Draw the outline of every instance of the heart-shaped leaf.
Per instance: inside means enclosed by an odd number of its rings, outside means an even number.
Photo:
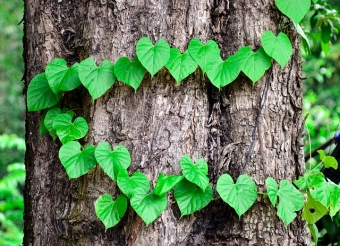
[[[147,194],[143,192],[143,189],[136,189],[136,193],[135,193],[130,201],[132,207],[136,212],[143,220],[146,224],[147,226],[155,220],[165,209],[167,205],[167,199],[165,195],[164,196],[160,196],[153,194]]]
[[[147,37],[143,37],[137,42],[136,47],[136,53],[141,64],[150,72],[151,76],[153,76],[164,66],[165,66],[168,61],[170,57],[170,48],[168,42],[163,39],[158,40],[156,44],[154,45],[153,45],[151,40]]]
[[[174,196],[181,212],[181,217],[185,215],[191,214],[207,206],[212,199],[213,195],[213,191],[210,185],[208,185],[204,191],[198,187],[194,184],[185,179],[183,179],[175,188],[174,192]]]
[[[195,38],[192,38],[190,42],[188,48],[189,52],[192,57],[201,68],[203,72],[204,73],[205,73],[209,70],[213,69],[214,66],[222,61],[221,57],[220,56],[220,50],[216,42],[212,40],[208,40],[206,44],[204,46],[199,39]]]
[[[241,69],[253,82],[254,83],[260,79],[264,74],[266,70],[270,68],[271,64],[271,59],[265,52],[262,47],[259,49],[254,53],[249,46],[243,46],[243,47],[239,49],[236,55],[237,59],[235,58],[239,65]]]
[[[203,190],[204,190],[208,187],[209,183],[209,179],[207,176],[208,170],[208,166],[206,162],[203,158],[201,158],[194,164],[189,156],[183,156],[180,161],[180,164],[184,177],[191,182],[196,184],[197,185]]]
[[[301,210],[304,205],[304,198],[302,194],[296,189],[292,183],[287,180],[282,180],[280,183],[280,190],[277,185],[273,185],[274,181],[276,183],[275,179],[268,177],[266,181],[268,196],[271,196],[270,200],[273,201],[275,200],[276,205],[277,195],[280,199],[277,214],[285,223],[287,225],[291,223],[295,219],[296,215],[295,211]]]
[[[317,152],[319,153],[321,161],[324,163],[325,168],[329,168],[338,169],[338,163],[336,159],[332,156],[326,156],[324,151],[322,150],[318,150]]]
[[[128,85],[132,86],[136,91],[138,87],[139,87],[141,83],[145,73],[145,69],[140,62],[136,56],[131,62],[128,57],[123,57],[119,58],[115,65],[114,70],[115,73],[118,79]]]
[[[218,179],[216,189],[219,194],[224,201],[234,208],[239,217],[243,214],[255,203],[257,196],[257,192],[256,185],[253,180],[249,177],[245,175],[240,175],[237,180],[236,185],[232,178],[229,174],[224,174]]]
[[[127,200],[125,196],[123,195],[119,195],[115,202],[112,198],[110,194],[104,194],[98,198],[95,204],[95,210],[96,214],[101,221],[102,221],[105,226],[106,230],[114,226],[119,223],[119,222],[124,215],[126,211],[127,207]]]
[[[69,69],[67,66],[67,64],[65,60],[61,58],[57,58],[53,60],[46,66],[45,72],[46,76],[51,89],[54,93],[58,93],[60,91],[68,91],[72,90],[76,88],[81,84],[78,73],[78,68],[79,64],[77,63],[73,64]]]
[[[212,69],[207,71],[207,74],[212,84],[218,88],[220,88],[225,86],[229,84],[236,79],[240,72],[240,67],[238,63],[238,59],[236,56],[232,55],[228,57],[228,59],[218,64]]]
[[[48,83],[46,78],[45,73],[41,73],[37,75],[36,75],[31,81],[28,87],[27,94],[27,103],[28,111],[37,111],[43,109],[52,107],[57,104],[62,96],[63,92],[59,92],[56,94],[52,91]]]
[[[58,136],[61,142],[64,144],[73,140],[79,139],[84,137],[87,133],[88,129],[88,125],[86,120],[82,117],[77,117],[73,123],[72,121],[72,117],[69,113],[66,113],[62,114],[56,115],[53,121],[53,129],[55,129]]]
[[[331,196],[332,193],[335,185],[329,182],[327,182],[324,180],[323,182],[316,185],[310,190],[310,192],[313,198],[320,202],[327,207],[330,206]]]
[[[184,177],[185,176],[178,176],[172,175],[166,176],[162,173],[160,173],[157,180],[153,193],[157,195],[162,196],[164,195],[175,187]]]
[[[294,22],[293,23],[295,28],[298,34],[301,34],[299,35],[303,38],[304,44],[303,42],[306,51],[308,55],[310,52],[310,42],[304,31],[300,25]]]
[[[308,224],[313,224],[315,223],[327,213],[328,211],[327,207],[326,207],[319,202],[314,199],[313,198],[308,191],[307,196],[308,196],[308,200],[305,204],[301,216],[306,220]]]
[[[298,23],[302,20],[309,10],[311,5],[311,0],[275,0],[276,5],[280,11],[291,19],[296,23]]]
[[[147,177],[142,173],[138,172],[134,172],[132,176],[130,178],[126,169],[121,169],[118,174],[117,179],[117,183],[120,190],[130,199],[131,199],[137,188],[141,188],[143,191],[143,193],[147,193],[150,189],[150,183]]]
[[[131,159],[129,151],[123,146],[119,146],[121,145],[115,146],[115,147],[113,151],[111,151],[111,147],[109,143],[107,142],[101,142],[97,147],[95,151],[95,156],[97,161],[102,168],[105,173],[113,180],[116,181],[118,173],[123,169],[127,169],[130,165],[131,163]]]
[[[176,82],[178,83],[184,79],[195,71],[197,67],[197,64],[193,59],[189,53],[187,49],[182,55],[179,50],[179,49],[175,48],[171,48],[170,53],[170,58],[166,65],[166,67],[174,78],[175,78]]]
[[[277,38],[271,31],[267,31],[262,34],[261,40],[263,47],[266,53],[277,61],[280,65],[282,70],[289,60],[291,56],[293,51],[291,43],[289,39],[284,33],[280,32]]]
[[[81,147],[80,143],[75,141],[71,141],[63,145],[62,146],[59,151],[59,157],[62,164],[66,170],[69,178],[77,178],[85,174],[90,170],[96,165],[96,160],[94,155],[95,149],[94,145],[89,145],[85,147],[85,149],[81,151]]]
[[[94,100],[103,95],[114,83],[116,79],[114,72],[114,66],[109,60],[105,60],[101,63],[100,67],[97,67],[93,58],[87,58],[81,62],[78,68],[79,77],[82,83],[88,90],[93,100]]]

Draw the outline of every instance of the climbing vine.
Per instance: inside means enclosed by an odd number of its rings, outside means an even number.
[[[114,201],[110,194],[100,195],[95,204],[95,210],[98,217],[104,224],[106,229],[115,226],[125,214],[129,200],[131,206],[147,225],[153,222],[167,207],[167,193],[173,190],[174,196],[182,216],[189,215],[207,206],[214,198],[208,175],[208,164],[203,158],[199,159],[195,162],[188,156],[184,156],[180,159],[181,175],[167,175],[160,173],[153,190],[147,176],[139,172],[134,172],[130,177],[127,170],[132,162],[127,147],[116,145],[112,151],[110,142],[101,142],[96,146],[90,145],[82,146],[78,140],[85,137],[89,129],[87,121],[82,117],[75,117],[75,112],[57,106],[64,92],[73,90],[82,85],[87,89],[93,100],[102,96],[114,83],[116,79],[137,90],[147,71],[153,76],[164,66],[179,84],[199,67],[213,85],[219,89],[233,82],[242,72],[255,84],[271,66],[273,58],[283,68],[288,63],[293,51],[289,38],[282,31],[276,35],[270,31],[265,31],[261,38],[262,47],[254,51],[248,46],[241,47],[236,54],[229,56],[226,60],[222,60],[218,43],[209,39],[204,45],[197,37],[191,40],[186,51],[182,53],[176,48],[170,48],[168,42],[160,38],[154,45],[149,38],[143,37],[136,43],[136,56],[131,60],[126,57],[119,58],[114,65],[110,60],[104,60],[98,67],[93,58],[88,58],[69,67],[64,59],[56,58],[49,63],[44,72],[35,76],[28,86],[27,99],[28,111],[35,111],[46,109],[41,120],[40,131],[41,135],[48,132],[54,140],[58,138],[62,144],[59,153],[59,158],[69,178],[77,178],[89,172],[98,164],[107,175],[115,182],[122,193]],[[302,216],[308,223],[313,235],[316,235],[314,223],[329,211],[332,217],[340,210],[340,188],[326,180],[319,168],[338,168],[335,159],[320,152],[322,162],[316,167],[294,182],[298,189],[289,180],[282,180],[279,185],[271,176],[266,179],[267,193],[261,195],[267,196],[273,206],[277,208],[277,214],[287,226],[297,216],[296,212],[303,209]],[[245,174],[240,175],[235,183],[230,174],[224,174],[218,178],[216,189],[222,200],[234,208],[240,218],[255,202],[259,194],[255,182]],[[300,0],[293,4],[287,0],[275,0],[277,7],[294,22],[295,27],[310,8],[310,0]]]

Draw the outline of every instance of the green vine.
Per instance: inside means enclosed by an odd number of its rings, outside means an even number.
[[[219,89],[233,82],[242,71],[253,83],[257,82],[271,66],[273,58],[282,68],[288,63],[293,51],[289,38],[282,31],[276,36],[270,31],[265,31],[261,37],[262,47],[254,52],[249,46],[241,47],[235,55],[231,55],[225,60],[221,59],[219,46],[212,39],[203,44],[200,40],[195,38],[190,41],[188,48],[183,54],[176,48],[171,48],[165,40],[161,39],[155,44],[147,37],[141,38],[136,45],[136,56],[131,60],[126,57],[119,58],[115,65],[110,61],[104,59],[98,68],[93,58],[88,58],[69,67],[64,59],[56,58],[49,63],[44,72],[35,76],[28,86],[27,99],[28,111],[37,111],[46,109],[41,120],[40,134],[49,133],[53,139],[59,138],[62,144],[59,153],[60,160],[66,171],[69,178],[77,178],[89,172],[98,164],[102,169],[118,186],[122,193],[114,201],[109,193],[99,197],[95,204],[95,210],[98,217],[104,224],[106,229],[115,226],[125,214],[129,200],[132,207],[148,226],[165,210],[167,203],[167,194],[172,190],[182,216],[189,215],[207,206],[212,200],[221,199],[235,209],[240,218],[255,202],[258,195],[268,197],[272,205],[277,208],[277,214],[288,226],[298,214],[295,213],[303,208],[302,216],[308,223],[313,236],[317,234],[314,223],[328,212],[333,216],[340,210],[340,188],[334,184],[327,181],[319,168],[338,168],[336,160],[320,151],[322,162],[316,167],[294,182],[298,189],[288,180],[282,180],[279,185],[271,176],[266,179],[267,193],[258,192],[255,182],[248,176],[242,173],[235,182],[229,174],[223,174],[217,181],[216,189],[220,197],[213,198],[213,192],[208,176],[208,163],[203,159],[198,159],[195,164],[188,155],[180,158],[181,175],[165,175],[160,173],[153,190],[148,179],[143,173],[135,172],[130,176],[127,170],[131,163],[130,152],[123,146],[115,146],[113,151],[109,142],[101,142],[96,147],[92,145],[82,146],[77,140],[84,138],[88,131],[88,123],[82,116],[74,119],[75,113],[71,110],[67,110],[56,107],[64,92],[70,91],[82,85],[88,90],[93,100],[102,96],[114,83],[116,79],[138,90],[147,70],[153,76],[164,66],[179,84],[199,67],[206,74],[213,85]],[[293,20],[295,27],[310,8],[310,1],[305,0],[298,1],[302,4],[292,4],[287,0],[275,0],[277,7],[286,15]]]

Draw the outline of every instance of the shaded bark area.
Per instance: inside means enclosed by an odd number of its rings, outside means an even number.
[[[276,63],[255,86],[242,75],[231,85],[219,91],[213,87],[199,69],[178,85],[164,68],[152,78],[147,74],[137,91],[118,82],[102,97],[92,102],[85,89],[79,89],[64,96],[62,104],[70,108],[83,108],[75,113],[86,117],[90,125],[90,131],[84,142],[94,144],[104,141],[110,142],[112,146],[123,144],[131,151],[132,159],[131,172],[140,171],[147,175],[154,185],[159,173],[179,174],[179,157],[189,154],[194,161],[203,156],[208,162],[211,184],[215,187],[218,177],[227,171],[236,179],[245,166],[256,118],[261,104],[261,96],[267,86],[268,94],[257,125],[253,151],[245,170],[255,181],[262,192],[265,178],[271,176],[278,180],[293,179],[303,172],[303,155],[300,143],[302,127],[301,110],[302,91],[299,75],[301,65],[298,52],[298,37],[292,30],[288,30],[295,49],[293,58],[283,71]],[[83,177],[69,181],[65,172],[58,159],[59,142],[47,136],[39,137],[40,112],[27,114],[26,127],[27,148],[26,157],[27,179],[25,189],[25,245],[309,245],[309,237],[304,223],[298,219],[286,229],[267,199],[262,198],[239,220],[234,211],[220,200],[212,202],[203,210],[182,218],[172,195],[168,196],[168,208],[148,228],[130,207],[124,218],[117,226],[106,231],[94,212],[94,201],[105,192],[117,196],[117,186],[98,167]],[[71,64],[90,56],[98,62],[108,59],[114,62],[121,56],[134,57],[136,41],[145,35],[155,41],[163,37],[173,46],[185,50],[191,38],[196,37],[203,41],[214,39],[219,43],[223,58],[235,53],[240,46],[249,45],[255,49],[259,47],[261,34],[266,30],[277,32],[281,17],[270,0],[170,1],[135,0],[67,1],[49,1],[25,0],[25,52],[26,70],[25,79],[27,84],[37,73],[42,72],[48,62],[57,57],[63,57]]]

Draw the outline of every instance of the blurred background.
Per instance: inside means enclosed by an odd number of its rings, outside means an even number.
[[[23,26],[21,22],[23,17],[23,0],[0,0],[0,142],[0,245],[21,245],[23,236],[23,208],[24,210],[22,191],[25,178],[24,159],[25,147],[24,134],[25,103],[23,95],[23,84],[21,80],[24,72],[22,39],[23,33]],[[304,89],[304,96],[305,136],[304,141],[306,154],[329,139],[333,137],[336,131],[340,131],[340,81],[340,14],[340,0],[318,0],[301,24],[301,29],[306,35],[302,40],[301,53],[304,60],[303,69],[306,79],[303,83]],[[340,217],[338,213],[332,220],[326,216],[318,222],[319,236],[319,245],[340,245]],[[317,163],[317,159],[312,159],[307,162],[307,169]],[[324,151],[329,155],[334,147],[334,144]]]

